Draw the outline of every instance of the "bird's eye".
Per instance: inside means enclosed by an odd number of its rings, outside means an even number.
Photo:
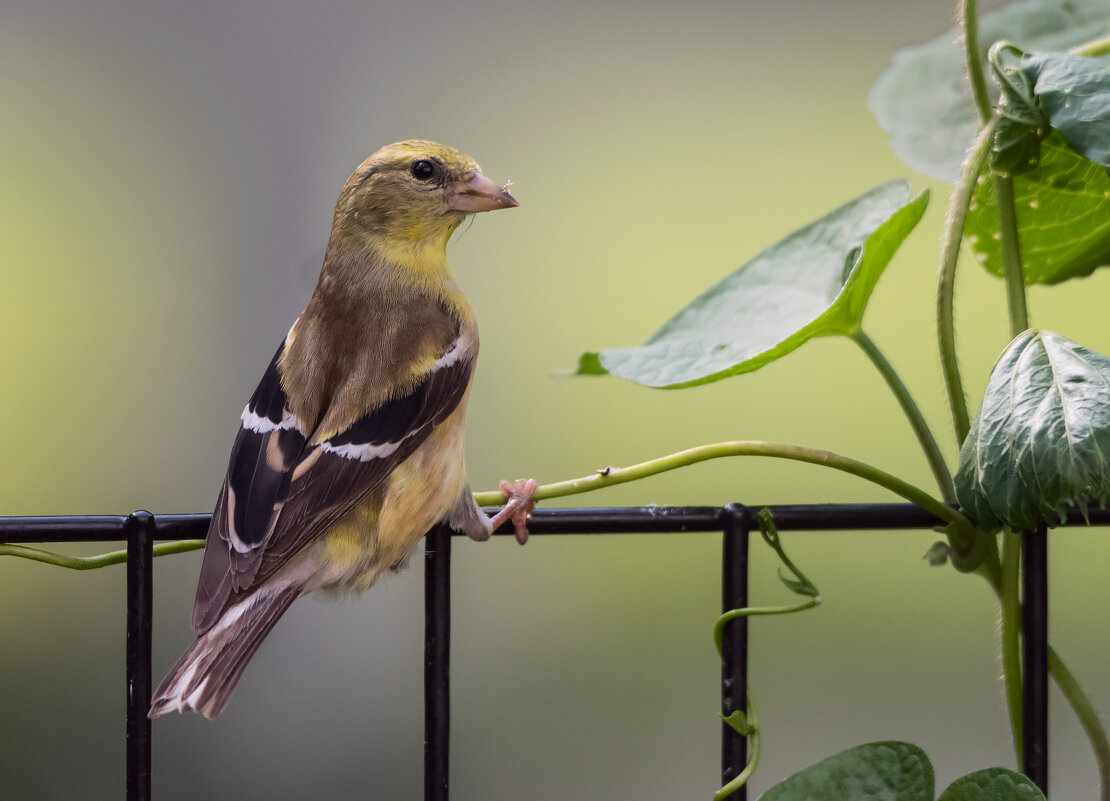
[[[435,166],[431,161],[422,159],[414,162],[411,166],[411,173],[416,180],[425,181],[429,181],[434,178],[436,173]]]

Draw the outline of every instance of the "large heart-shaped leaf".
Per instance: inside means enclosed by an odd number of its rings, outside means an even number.
[[[810,766],[771,788],[760,797],[760,801],[902,801],[934,801],[934,776],[932,767],[924,752],[911,744],[893,741],[872,743],[849,749]]]
[[[794,350],[812,337],[852,333],[857,329],[874,286],[900,244],[919,221],[929,200],[927,191],[911,198],[909,184],[896,180],[876,188],[774,244],[687,305],[659,329],[643,346],[612,349],[582,355],[577,375],[610,373],[651,387],[675,387],[695,385],[754,370]]]
[[[1110,63],[1097,59],[1062,53],[1026,53],[1021,60],[1021,68],[1032,84],[1033,92],[1041,110],[1073,149],[1087,158],[1110,169]]]
[[[990,529],[1003,525],[1015,530],[1032,528],[1043,521],[1052,526],[1062,521],[1069,505],[1085,510],[1091,501],[1103,505],[1110,496],[1110,359],[1051,331],[1029,330],[1020,335],[1008,346],[993,369],[980,411],[962,448],[955,482],[958,501],[979,526]]]
[[[941,180],[956,181],[965,153],[975,138],[978,122],[965,72],[960,32],[951,30],[924,44],[903,48],[894,54],[891,65],[876,79],[869,96],[869,106],[889,138],[895,153],[913,169]],[[980,20],[980,56],[985,61],[986,52],[995,41],[1008,40],[1028,50],[1064,50],[1110,33],[1110,0],[1026,0],[983,15]]]
[[[1016,211],[1026,284],[1050,284],[1090,274],[1094,269],[1110,263],[1110,177],[1104,168],[1082,157],[1068,146],[1056,131],[1041,143],[1040,165],[1013,179]],[[998,208],[994,181],[981,177],[970,209],[964,233],[979,261],[989,271],[1001,277],[1004,271],[1000,240]]]
[[[1028,777],[1004,768],[991,768],[971,773],[956,780],[942,794],[937,801],[1044,801],[1044,795]]]

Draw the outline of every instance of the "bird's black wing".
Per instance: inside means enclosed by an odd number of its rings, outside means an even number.
[[[290,410],[280,379],[280,348],[245,410],[209,532],[193,614],[193,627],[200,633],[211,627],[230,600],[271,577],[301,550],[348,514],[429,436],[434,426],[446,419],[463,399],[473,372],[473,354],[456,338],[411,392],[384,402],[342,431],[319,443],[309,444],[311,437]]]

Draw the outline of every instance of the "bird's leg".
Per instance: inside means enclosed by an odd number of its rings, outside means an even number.
[[[496,530],[508,519],[512,520],[517,541],[522,545],[526,543],[529,535],[527,528],[527,521],[534,506],[533,495],[537,487],[537,482],[533,479],[519,479],[511,483],[503,480],[499,482],[499,488],[506,500],[504,507],[490,520],[491,530]]]

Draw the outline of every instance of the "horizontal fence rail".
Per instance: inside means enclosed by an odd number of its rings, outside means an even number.
[[[943,521],[913,504],[730,505],[719,507],[642,507],[535,509],[528,527],[533,535],[588,535],[703,532],[722,535],[722,611],[747,605],[749,533],[756,509],[770,508],[779,531],[909,530],[934,528]],[[142,510],[127,516],[0,517],[0,543],[126,542],[128,556],[127,571],[126,782],[128,801],[150,800],[151,726],[146,716],[152,691],[151,671],[153,543],[158,540],[204,539],[212,515],[205,514],[154,515]],[[451,539],[461,534],[441,525],[427,534],[425,549],[425,801],[448,801],[450,704],[449,681]],[[1027,673],[1025,687],[1025,770],[1047,795],[1047,539],[1044,528],[1025,534],[1023,640]],[[725,625],[722,667],[722,715],[747,708],[747,619],[738,618]],[[747,757],[746,739],[722,723],[722,778],[726,784],[744,768]],[[1067,516],[1066,524],[1110,525],[1110,510],[1093,510],[1085,517],[1076,511]],[[746,801],[745,787],[729,798]],[[511,534],[511,525],[496,534]]]

